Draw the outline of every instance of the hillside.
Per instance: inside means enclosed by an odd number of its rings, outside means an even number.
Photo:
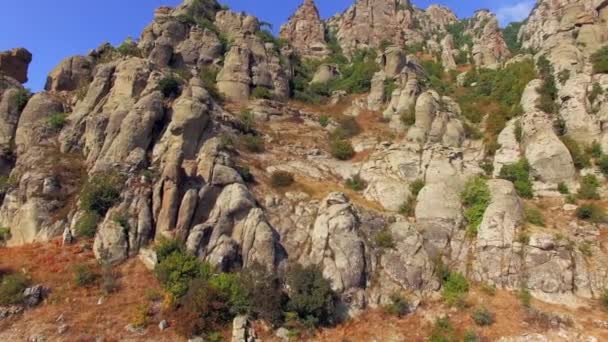
[[[213,0],[186,0],[176,8],[160,7],[138,39],[128,39],[118,46],[104,43],[85,56],[69,56],[50,72],[44,92],[32,93],[24,87],[32,55],[23,47],[0,54],[0,340],[63,341],[593,341],[608,340],[608,224],[607,208],[608,144],[608,1],[540,0],[526,21],[501,29],[494,13],[480,9],[470,18],[458,18],[449,8],[434,5],[422,10],[406,0],[357,0],[345,11],[323,21],[313,0],[305,0],[275,37],[257,17],[232,11]]]

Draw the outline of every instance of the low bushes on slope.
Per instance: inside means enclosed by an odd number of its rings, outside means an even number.
[[[468,232],[471,236],[475,236],[483,218],[484,213],[491,201],[491,194],[488,186],[486,180],[480,177],[475,177],[467,182],[464,190],[461,194],[461,199],[462,203],[465,208],[464,215],[468,223]]]

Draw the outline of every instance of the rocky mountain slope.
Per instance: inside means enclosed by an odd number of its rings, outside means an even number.
[[[49,73],[45,90],[34,95],[23,87],[31,54],[22,48],[0,54],[0,228],[1,254],[0,337],[14,339],[87,340],[91,339],[170,340],[233,340],[400,340],[600,341],[608,337],[608,257],[605,208],[608,138],[604,119],[608,113],[608,58],[605,1],[540,1],[519,30],[518,41],[508,42],[493,13],[483,10],[464,20],[442,5],[421,9],[404,0],[358,0],[345,12],[323,21],[313,0],[306,0],[275,37],[257,17],[232,11],[211,0],[187,0],[176,8],[160,7],[137,41],[129,39],[117,47],[105,43],[84,56],[68,57]],[[61,310],[79,311],[69,307],[68,287],[31,262],[33,247],[62,258],[49,272],[74,272],[77,286],[86,285],[88,299],[136,296],[148,302],[125,304],[125,310],[136,311],[135,318],[104,317],[105,326],[124,324],[128,330],[91,332],[93,322],[75,321],[70,329],[30,328]],[[43,283],[52,294],[37,308],[27,308],[23,318],[13,308],[22,306],[20,287],[11,285],[23,271],[26,279],[18,284]],[[121,286],[114,286],[113,269],[120,273]],[[154,297],[143,289],[163,286]],[[88,272],[92,273],[90,283],[79,283]],[[150,271],[138,269],[140,260]]]

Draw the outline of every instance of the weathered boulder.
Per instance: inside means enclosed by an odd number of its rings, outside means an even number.
[[[365,245],[358,231],[359,222],[353,206],[345,195],[341,193],[331,193],[322,201],[311,235],[311,249],[308,256],[309,262],[321,266],[324,276],[331,281],[332,288],[340,293],[353,288],[363,287],[365,283]]]
[[[573,179],[575,172],[573,161],[569,151],[556,135],[553,129],[553,125],[547,114],[542,112],[531,112],[524,115],[521,119],[522,131],[523,131],[522,144],[525,156],[530,164],[532,171],[532,175],[541,181],[551,184],[556,184],[560,182],[567,182]]]
[[[454,48],[455,50],[453,37],[450,33],[442,39],[441,44],[442,50],[441,57],[441,61],[443,66],[445,70],[452,70],[456,68],[456,64],[454,56]]]
[[[28,80],[27,74],[29,65],[32,60],[32,54],[27,50],[23,48],[16,48],[9,51],[0,52],[0,74],[10,77],[22,83],[26,83]]]
[[[94,58],[81,56],[73,56],[64,60],[51,71],[47,78],[45,90],[50,91],[71,91],[79,89],[81,87],[86,87],[91,80],[94,66],[93,59]]]
[[[503,166],[517,162],[521,159],[522,153],[520,143],[516,134],[516,128],[521,124],[520,119],[516,118],[509,121],[499,135],[497,141],[499,147],[495,154],[493,166],[494,166],[494,176],[497,177],[500,173]]]
[[[312,81],[311,79],[311,84],[317,83],[322,84],[326,83],[338,77],[340,74],[338,67],[336,65],[328,64],[321,64],[318,68],[313,76]]]
[[[516,242],[516,234],[524,221],[524,212],[523,203],[519,198],[512,183],[505,180],[489,180],[488,184],[491,194],[491,201],[484,213],[481,224],[478,229],[475,250],[475,259],[473,263],[473,278],[478,281],[487,283],[502,287],[515,288],[519,285],[521,270],[520,253],[522,246]]]
[[[42,92],[36,94],[29,100],[20,117],[15,134],[15,144],[17,154],[23,154],[31,147],[38,144],[44,140],[44,138],[49,136],[49,132],[47,120],[49,116],[55,113],[64,113],[63,105],[60,99],[49,93]]]

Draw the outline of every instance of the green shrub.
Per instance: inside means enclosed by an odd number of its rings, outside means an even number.
[[[557,100],[558,91],[553,73],[553,67],[548,59],[543,55],[537,60],[537,68],[543,82],[541,86],[537,90],[540,96],[537,104],[537,108],[547,113],[557,113],[556,99]]]
[[[580,186],[578,193],[578,198],[583,199],[599,199],[599,195],[597,190],[600,185],[599,181],[594,175],[590,174],[585,176],[581,179]]]
[[[505,165],[502,168],[499,175],[500,178],[508,180],[514,183],[514,186],[519,196],[526,198],[532,198],[533,194],[532,183],[529,176],[530,168],[528,161],[524,158],[525,159],[520,159],[517,163]]]
[[[561,183],[558,183],[558,190],[561,194],[566,195],[570,193],[568,186],[563,182],[559,182]]]
[[[545,222],[544,217],[541,211],[534,207],[526,207],[525,209],[525,213],[526,221],[529,223],[539,226],[543,227],[545,226]]]
[[[427,342],[456,342],[457,340],[455,336],[455,332],[451,322],[448,317],[443,317],[437,319],[434,325],[429,338]]]
[[[352,190],[357,191],[363,191],[367,186],[367,185],[366,181],[361,178],[359,174],[356,174],[351,177],[347,179],[345,183],[346,187]]]
[[[595,204],[584,204],[577,208],[575,213],[577,218],[583,220],[599,223],[606,221],[606,217],[605,210],[601,207]]]
[[[227,299],[230,313],[233,315],[247,314],[251,309],[251,300],[239,273],[221,273],[211,277],[208,284],[214,289],[221,293],[223,297]]]
[[[139,48],[137,46],[132,40],[128,39],[119,45],[115,50],[120,54],[124,56],[139,57],[141,57],[141,52]]]
[[[18,112],[22,112],[25,107],[27,104],[31,96],[31,92],[27,89],[18,89],[16,93],[13,96],[11,100],[13,104],[17,109]]]
[[[532,296],[529,290],[525,288],[521,288],[518,292],[517,295],[522,305],[527,308],[531,307]]]
[[[384,99],[389,101],[392,97],[393,92],[397,89],[397,86],[394,79],[390,78],[386,79],[385,78],[383,91],[384,93]]]
[[[467,294],[469,290],[469,286],[468,282],[463,274],[456,272],[451,272],[444,283],[442,291],[442,296],[448,305],[461,305],[464,301]]]
[[[255,153],[263,153],[265,150],[265,144],[263,139],[261,136],[253,135],[249,135],[249,134],[241,137],[241,143],[248,152]]]
[[[391,249],[395,247],[395,242],[392,233],[389,229],[385,228],[376,234],[374,239],[375,243],[376,246],[383,249]]]
[[[174,253],[184,253],[181,243],[176,239],[169,239],[163,237],[158,240],[154,247],[154,251],[156,252],[157,260],[159,263],[165,260],[169,256]]]
[[[271,173],[271,186],[274,188],[278,188],[287,187],[293,184],[294,182],[294,178],[293,174],[285,171],[278,170]]]
[[[471,316],[475,323],[479,326],[487,326],[492,325],[495,321],[494,315],[487,309],[484,307],[477,309],[473,312]]]
[[[424,180],[420,179],[416,179],[416,180],[412,182],[409,186],[410,191],[413,196],[417,197],[420,191],[424,188],[425,184]]]
[[[349,160],[354,156],[355,152],[351,144],[348,140],[340,139],[333,139],[330,143],[330,152],[333,157],[340,160]]]
[[[523,132],[522,126],[520,121],[518,120],[515,124],[514,130],[514,134],[517,142],[520,143],[522,142]]]
[[[97,273],[96,275],[88,264],[80,264],[74,265],[72,270],[74,283],[79,287],[85,287],[93,285],[97,280]]]
[[[588,97],[589,102],[593,104],[598,97],[603,94],[604,90],[603,89],[599,83],[595,82],[593,85],[592,90],[593,91],[589,92]]]
[[[378,70],[378,66],[375,61],[376,57],[376,53],[372,50],[360,50],[355,52],[352,58],[351,63],[347,65],[343,65],[340,69],[342,76],[341,78],[333,82],[332,90],[343,90],[349,93],[354,94],[369,92],[371,88],[371,80],[373,76]]]
[[[8,241],[11,237],[11,233],[9,228],[5,227],[0,227],[0,244],[1,244]]]
[[[464,215],[468,223],[468,232],[473,236],[475,236],[483,218],[483,216],[491,200],[491,194],[488,186],[486,180],[480,177],[474,177],[465,184],[465,188],[461,195],[461,199],[462,203],[465,208]]]
[[[483,134],[480,129],[475,126],[465,122],[464,124],[464,128],[465,136],[467,139],[476,140],[480,140],[484,138]]]
[[[562,141],[569,151],[572,157],[574,165],[579,170],[590,166],[591,162],[589,157],[583,150],[577,142],[571,138],[566,136],[562,136],[561,139]]]
[[[321,115],[319,118],[319,124],[323,127],[327,127],[329,123],[329,116],[325,115]]]
[[[560,83],[561,84],[563,85],[570,79],[571,75],[571,71],[567,69],[563,69],[565,70],[561,70],[558,74],[558,79]]]
[[[248,131],[252,130],[255,124],[255,117],[253,113],[249,111],[245,110],[244,110],[240,112],[239,117],[239,121],[243,129],[243,130]]]
[[[262,319],[272,323],[276,325],[280,324],[283,318],[283,310],[286,298],[280,288],[280,282],[278,277],[274,272],[270,272],[266,267],[256,263],[246,268],[241,275],[242,283],[245,287],[250,297],[251,311],[255,318]]]
[[[528,245],[530,241],[530,237],[528,233],[524,230],[521,230],[516,237],[516,241],[523,245]]]
[[[123,179],[120,175],[113,173],[99,173],[92,176],[83,187],[81,191],[80,197],[82,208],[85,210],[95,212],[101,216],[104,216],[107,211],[114,205],[117,203],[120,197],[120,190],[123,184]]]
[[[155,274],[167,292],[171,293],[176,299],[184,296],[188,291],[191,281],[197,278],[208,279],[211,272],[208,264],[201,263],[195,256],[183,251],[176,251],[163,258],[155,268]]]
[[[335,295],[331,288],[329,281],[323,277],[321,270],[316,266],[313,265],[304,267],[300,265],[291,266],[287,273],[287,284],[290,291],[287,306],[288,311],[295,312],[300,319],[308,322],[313,325],[325,324],[332,323],[335,311]]]
[[[464,335],[463,338],[463,342],[479,342],[481,341],[479,337],[474,331],[468,330],[467,330]]]
[[[591,247],[591,244],[587,241],[583,241],[579,246],[579,251],[586,257],[591,257],[593,254]]]
[[[85,211],[81,217],[77,220],[75,227],[75,231],[78,237],[91,238],[95,236],[98,223],[100,219],[100,215],[94,211]]]
[[[0,305],[13,305],[21,303],[23,299],[23,292],[27,287],[29,283],[27,279],[23,274],[19,273],[14,273],[5,275],[0,278]]]
[[[271,92],[268,88],[261,86],[257,86],[252,90],[251,95],[253,98],[260,99],[272,99],[273,97],[272,93]]]
[[[608,73],[608,46],[605,46],[594,53],[591,57],[591,61],[593,65],[593,72],[597,74],[598,73]]]
[[[159,90],[162,92],[165,97],[175,97],[179,95],[180,91],[180,83],[178,79],[172,76],[169,76],[165,77],[159,81]]]
[[[67,121],[67,114],[58,112],[52,114],[48,117],[47,122],[50,128],[55,131],[61,130],[65,125]]]
[[[586,153],[592,157],[592,158],[597,159],[601,158],[603,156],[603,152],[601,144],[596,141],[593,141],[591,145],[586,149]]]
[[[384,307],[385,311],[391,315],[399,317],[405,316],[409,311],[409,303],[407,299],[402,295],[398,293],[395,293],[390,296],[391,303]]]
[[[360,133],[361,129],[355,118],[349,116],[343,117],[338,120],[338,127],[331,133],[330,138],[334,139],[346,139],[354,137]]]
[[[414,216],[415,212],[416,202],[416,198],[409,196],[399,208],[399,213],[408,217],[410,217]]]
[[[216,83],[218,72],[219,74],[219,69],[214,67],[209,66],[207,67],[203,67],[199,73],[199,77],[202,81],[203,85],[209,93],[215,100],[222,101],[223,97],[219,91],[217,87],[217,83]]]

